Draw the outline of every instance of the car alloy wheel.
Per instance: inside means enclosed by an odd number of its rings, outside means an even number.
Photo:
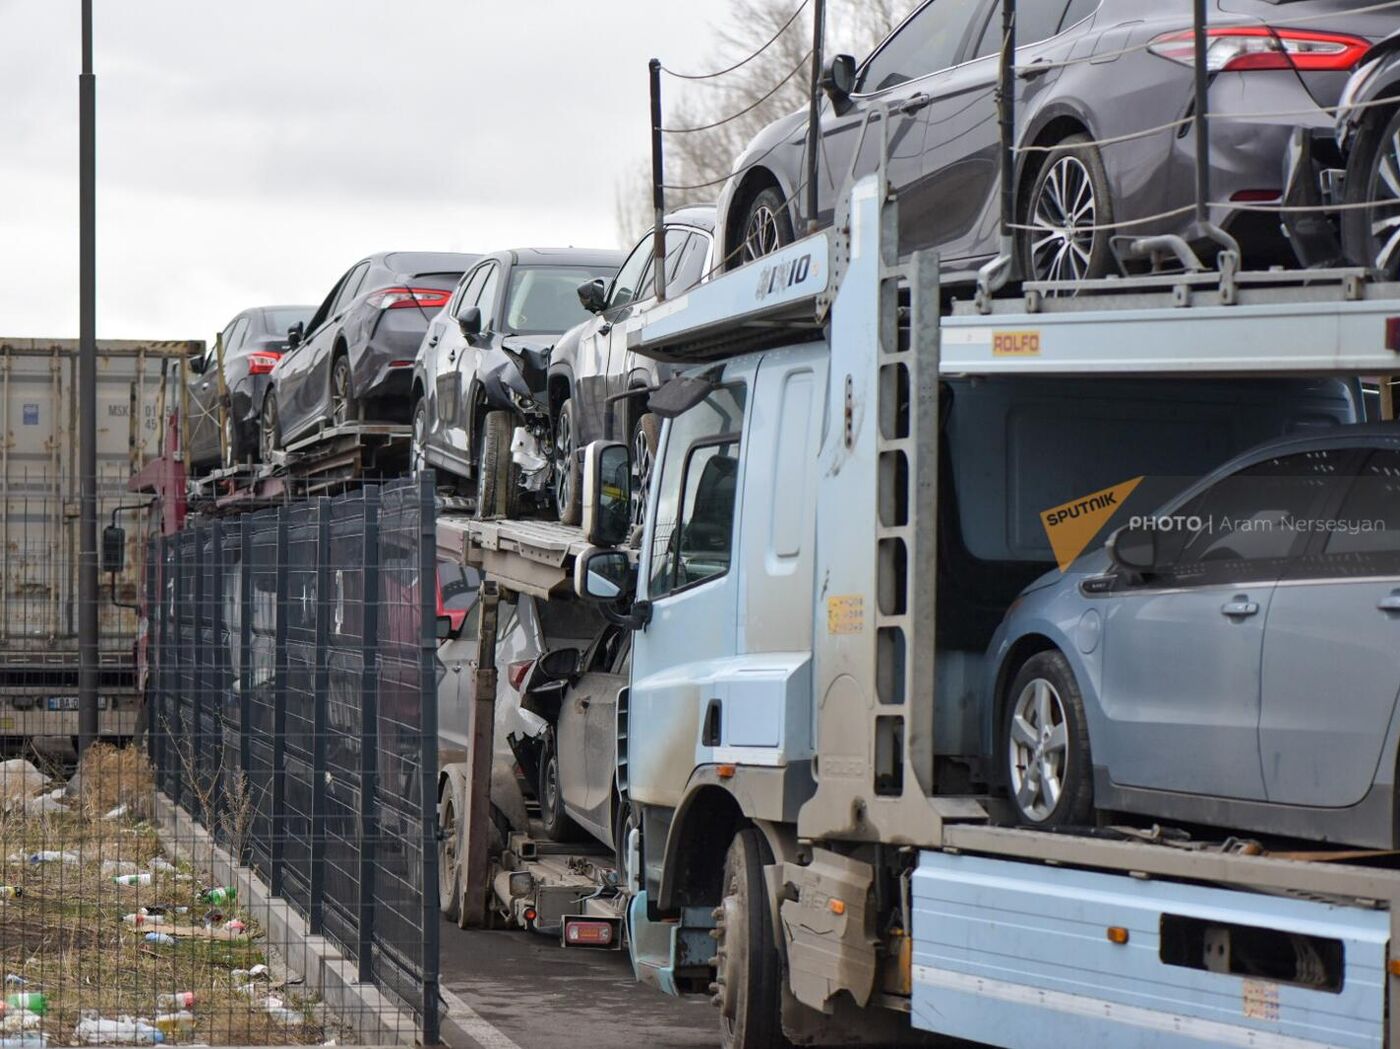
[[[415,406],[412,418],[411,449],[410,455],[412,472],[415,476],[420,475],[427,469],[426,456],[425,452],[427,436],[427,413],[425,400],[420,399]]]
[[[1047,173],[1038,181],[1039,193],[1034,201],[1031,214],[1030,250],[1033,279],[1046,281],[1079,280],[1091,276],[1099,208],[1090,172],[1080,157],[1069,155],[1053,159]]]
[[[262,458],[265,463],[271,463],[280,443],[277,403],[274,395],[270,391],[264,401],[260,421],[260,439]]]
[[[1011,718],[1008,743],[1011,791],[1022,814],[1030,821],[1045,822],[1054,813],[1065,791],[1069,773],[1069,726],[1064,704],[1055,685],[1047,679],[1038,677],[1026,683],[1016,698]]]
[[[747,263],[775,252],[780,245],[777,217],[771,208],[765,205],[759,205],[751,212],[745,233],[743,259]]]
[[[347,356],[337,357],[332,369],[331,382],[331,412],[333,425],[339,426],[353,420],[355,410],[351,389],[351,371]]]
[[[1381,273],[1391,280],[1400,273],[1400,115],[1388,124],[1377,147],[1369,181],[1367,199],[1376,203],[1367,213],[1371,242],[1370,263]]]
[[[572,421],[571,400],[567,399],[560,406],[554,425],[555,498],[559,518],[566,523],[572,523],[574,505],[578,495],[575,490],[575,451],[572,432]]]
[[[631,523],[635,526],[644,526],[650,485],[655,463],[655,450],[657,445],[659,424],[655,415],[648,413],[640,418],[634,428],[632,438],[632,458]]]

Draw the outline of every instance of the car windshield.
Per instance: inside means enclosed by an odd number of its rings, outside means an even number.
[[[577,289],[580,284],[599,278],[610,279],[615,272],[615,267],[561,266],[518,266],[512,272],[505,314],[506,330],[513,333],[562,333],[590,316],[579,300]]]
[[[299,322],[309,322],[315,308],[307,307],[305,308],[273,309],[264,311],[265,332],[284,336],[289,328]]]

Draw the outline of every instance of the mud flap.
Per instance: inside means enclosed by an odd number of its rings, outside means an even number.
[[[833,998],[844,990],[860,1008],[867,1005],[873,992],[877,968],[876,941],[869,901],[874,875],[871,865],[817,848],[809,865],[784,864],[785,897],[780,909],[791,991],[800,1003],[829,1014],[833,1011]]]

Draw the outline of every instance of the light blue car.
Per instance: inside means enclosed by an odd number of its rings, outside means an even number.
[[[1396,800],[1400,681],[1400,424],[1345,426],[1330,433],[1273,440],[1229,462],[1146,519],[1129,521],[1098,549],[1027,587],[1011,607],[988,648],[991,757],[1022,821],[1043,826],[1088,824],[1098,812],[1134,812],[1168,820],[1388,849],[1400,847]]]

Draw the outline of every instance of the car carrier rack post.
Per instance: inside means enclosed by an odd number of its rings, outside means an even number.
[[[935,737],[935,616],[957,610],[936,608],[941,381],[990,376],[1391,376],[1400,372],[1400,286],[1372,283],[1363,271],[1241,273],[1227,256],[1219,272],[1023,287],[1018,297],[963,302],[941,284],[932,255],[897,256],[897,204],[877,175],[854,184],[832,227],[703,285],[648,316],[629,348],[724,383],[727,368],[762,377],[769,349],[824,344],[826,402],[816,484],[810,686],[786,697],[788,725],[811,721],[812,788],[793,818],[743,810],[746,785],[800,760],[800,748],[717,758],[701,741],[648,738],[636,670],[641,646],[661,643],[652,628],[634,638],[630,739],[633,792],[640,792],[636,755],[644,746],[695,748],[697,790],[729,792],[774,857],[765,865],[785,981],[782,1017],[789,1034],[874,1038],[871,1009],[906,1013],[914,1029],[1007,1046],[1106,1044],[1169,1046],[1387,1046],[1400,1049],[1400,1025],[1388,1025],[1388,1003],[1400,990],[1400,877],[1384,855],[1301,849],[1282,857],[1223,841],[1180,843],[1147,827],[1115,835],[1053,833],[996,825],[1005,811],[997,799],[940,779]],[[705,860],[687,844],[692,796],[668,815],[641,819],[647,903],[681,924],[666,956],[636,959],[671,990],[689,969],[675,947],[706,924],[694,897],[679,897],[675,873]],[[742,959],[722,958],[717,997],[727,1002],[735,976],[768,962],[746,942]],[[633,908],[633,942],[668,948],[640,931],[647,914]],[[1250,972],[1249,954],[1278,962],[1275,970]],[[747,503],[734,525],[742,541]]]

